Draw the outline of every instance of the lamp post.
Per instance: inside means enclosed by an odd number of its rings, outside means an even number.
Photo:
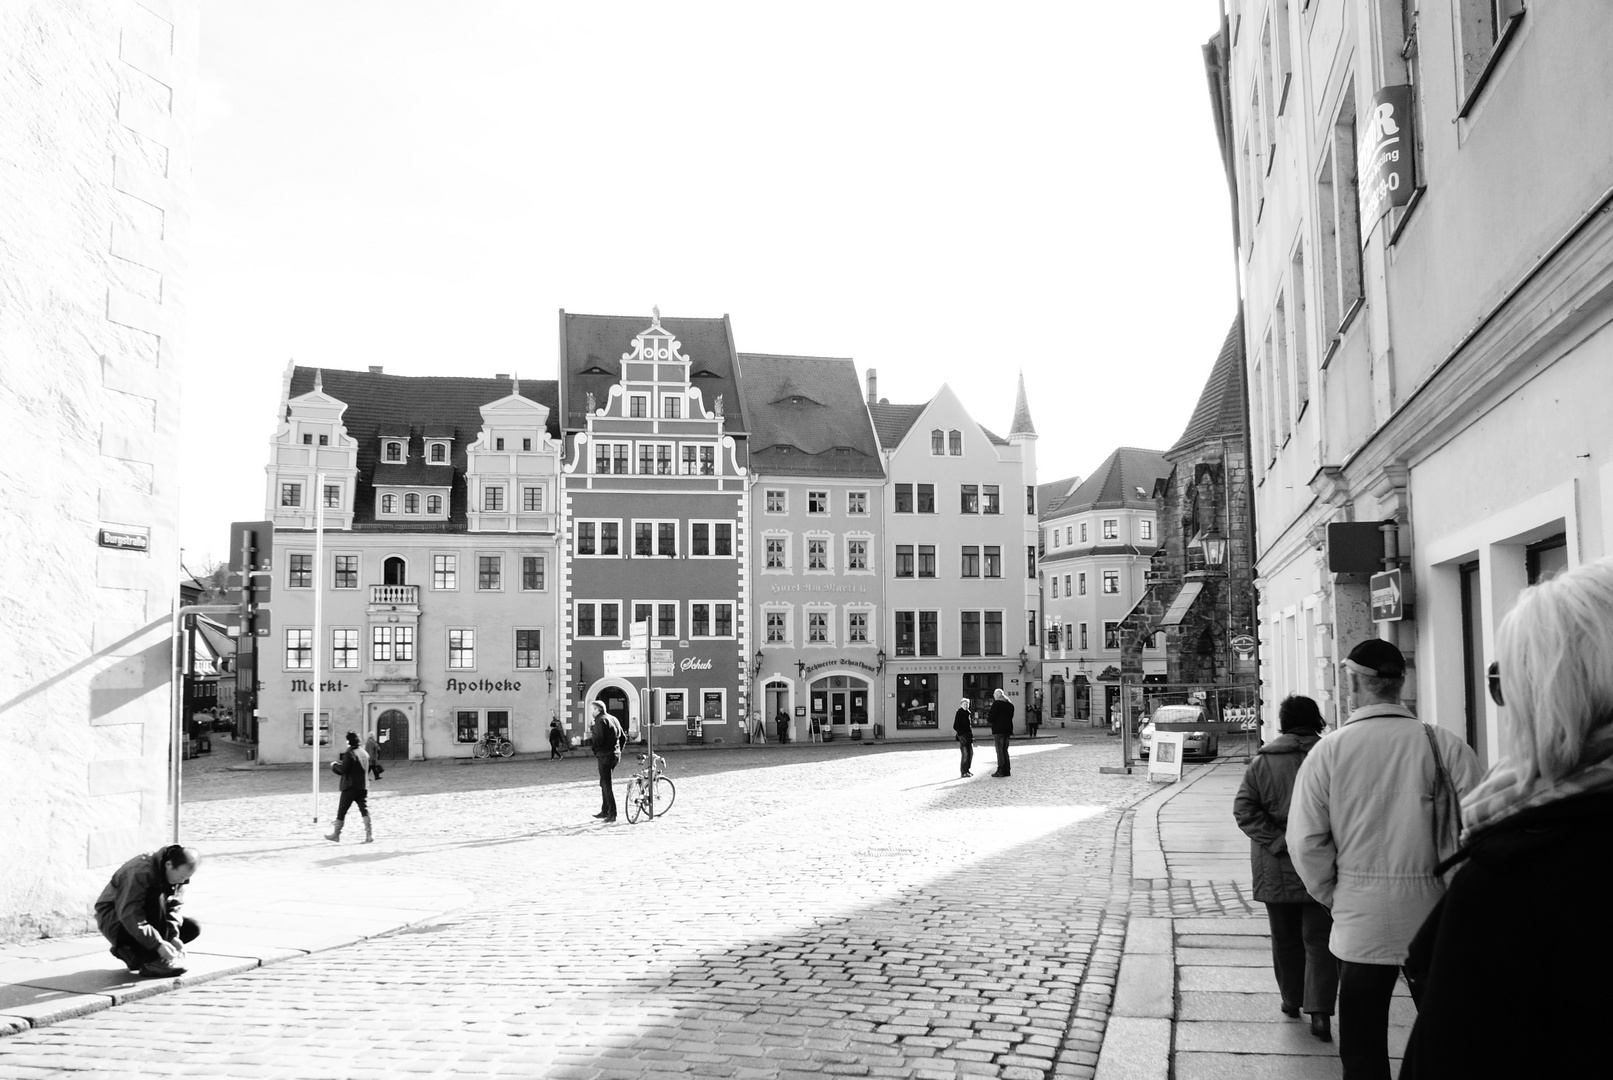
[[[755,652],[751,676],[754,679],[758,677],[764,662],[763,652],[759,649]]]

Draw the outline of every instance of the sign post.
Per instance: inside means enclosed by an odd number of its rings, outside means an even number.
[[[1404,617],[1405,608],[1402,572],[1401,568],[1394,568],[1371,576],[1369,586],[1372,619],[1377,622],[1392,621],[1401,621]]]
[[[321,716],[320,662],[322,627],[324,498],[323,493],[325,474],[319,471],[316,475],[313,493],[316,515],[314,570],[313,580],[314,602],[312,645],[313,716],[310,730],[312,773],[312,820],[317,825],[318,813]]]

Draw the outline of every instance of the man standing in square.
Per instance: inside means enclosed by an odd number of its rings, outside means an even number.
[[[999,688],[994,691],[994,699],[988,711],[988,719],[995,746],[997,759],[997,771],[990,775],[997,777],[1007,777],[1011,774],[1009,754],[1009,743],[1013,730],[1014,706],[1007,699],[1003,690]]]
[[[1434,830],[1433,803],[1437,774],[1435,748],[1460,797],[1472,790],[1482,775],[1474,752],[1454,733],[1423,723],[1400,702],[1406,670],[1402,653],[1394,644],[1374,638],[1357,644],[1346,661],[1354,709],[1339,729],[1323,738],[1309,754],[1298,773],[1285,838],[1294,865],[1311,897],[1331,908],[1333,923],[1328,948],[1339,961],[1339,1047],[1345,1080],[1389,1080],[1387,1040],[1390,999],[1414,935],[1445,890],[1434,870],[1439,861]]]

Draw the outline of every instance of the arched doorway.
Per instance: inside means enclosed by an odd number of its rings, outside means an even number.
[[[407,565],[405,560],[398,556],[392,556],[384,559],[383,570],[383,584],[400,586],[408,584],[407,580]]]
[[[812,682],[809,689],[809,717],[829,737],[849,737],[852,731],[861,732],[870,722],[868,707],[870,694],[867,681],[857,676],[839,674],[822,677]]]
[[[631,710],[628,696],[619,686],[604,686],[594,698],[602,703],[608,713],[615,717],[624,733],[631,735]],[[587,739],[591,733],[585,733],[584,738]]]
[[[406,715],[401,710],[389,709],[380,714],[377,720],[377,738],[379,745],[379,756],[383,759],[407,759],[409,755],[409,727]]]
[[[767,726],[769,737],[775,738],[782,743],[794,737],[794,723],[790,713],[790,683],[781,679],[772,679],[763,687],[763,721]],[[778,720],[781,714],[784,718],[782,723]]]

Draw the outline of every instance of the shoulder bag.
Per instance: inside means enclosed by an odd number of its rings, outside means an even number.
[[[1460,801],[1453,782],[1443,762],[1432,727],[1426,723],[1422,723],[1434,759],[1435,769],[1432,814],[1432,831],[1437,863],[1442,864],[1456,852],[1460,845]]]

